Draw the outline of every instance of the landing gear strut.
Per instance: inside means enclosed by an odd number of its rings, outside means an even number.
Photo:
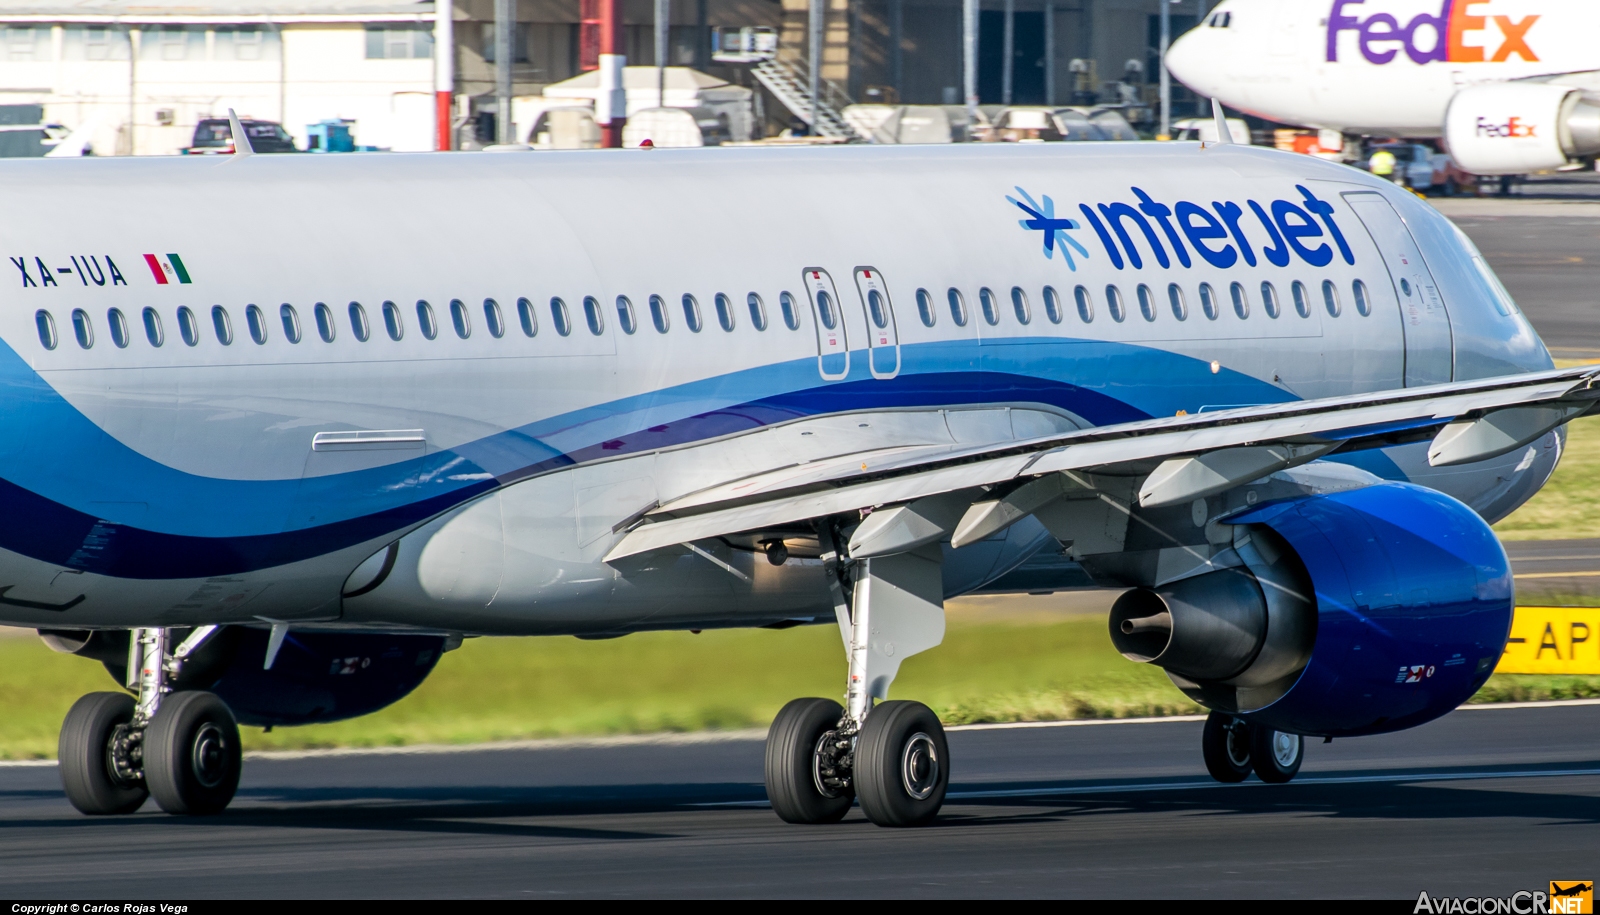
[[[236,721],[223,700],[208,692],[194,690],[173,692],[169,684],[178,678],[184,662],[218,630],[215,626],[197,628],[169,652],[169,630],[155,628],[134,630],[130,653],[130,675],[137,671],[138,701],[122,693],[93,693],[82,698],[71,708],[63,724],[58,750],[63,787],[71,804],[88,815],[108,815],[134,813],[151,794],[167,813],[197,815],[222,812],[234,796],[240,773],[240,742]]]
[[[1212,711],[1207,718],[1202,738],[1203,757],[1208,771],[1217,781],[1227,783],[1243,782],[1253,770],[1264,783],[1288,783],[1298,772],[1303,760],[1304,741],[1302,736],[1251,724],[1243,719],[1222,712]]]

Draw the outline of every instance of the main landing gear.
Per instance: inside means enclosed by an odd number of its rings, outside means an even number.
[[[237,788],[241,765],[240,740],[237,724],[226,704],[214,694],[197,690],[172,691],[186,660],[217,631],[214,626],[196,628],[180,645],[169,651],[167,629],[135,629],[130,652],[130,672],[137,671],[138,700],[119,692],[92,693],[82,698],[68,712],[59,737],[59,769],[68,799],[80,811],[91,816],[134,813],[152,794],[163,811],[173,814],[202,815],[219,813],[228,806]]]
[[[798,824],[822,824],[840,821],[858,799],[867,819],[883,827],[908,827],[929,824],[940,811],[950,780],[949,750],[941,722],[927,706],[913,701],[883,701],[873,706],[873,699],[884,699],[902,659],[942,642],[944,626],[939,560],[913,552],[858,561],[854,567],[853,599],[846,605],[842,585],[835,588],[836,611],[850,662],[846,707],[830,699],[797,699],[787,704],[774,719],[766,743],[765,782],[774,811],[785,821]],[[833,584],[835,557],[825,554]]]
[[[1202,750],[1207,771],[1218,781],[1226,783],[1243,782],[1253,770],[1264,783],[1287,783],[1297,775],[1303,761],[1304,741],[1302,736],[1251,724],[1243,719],[1214,710],[1207,717],[1202,738]]]

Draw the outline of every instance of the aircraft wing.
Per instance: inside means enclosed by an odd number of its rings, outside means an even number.
[[[1075,471],[1145,476],[1137,498],[1149,507],[1197,499],[1332,453],[1432,439],[1428,458],[1436,467],[1485,460],[1529,444],[1557,426],[1593,410],[1600,399],[1600,367],[1586,367],[1147,420],[967,449],[887,449],[753,475],[682,497],[645,513],[605,558],[610,561],[676,544],[797,523],[863,509],[901,506],[954,492],[984,488],[953,533],[957,547],[983,537],[1010,512],[1027,514],[1025,485]]]

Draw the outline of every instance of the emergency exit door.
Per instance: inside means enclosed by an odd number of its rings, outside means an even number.
[[[819,371],[824,380],[841,380],[849,374],[849,362],[848,341],[844,315],[838,296],[830,275],[822,268],[806,268],[803,272],[803,282],[812,307],[817,339]]]
[[[1399,215],[1382,195],[1372,192],[1350,192],[1343,195],[1369,232],[1383,258],[1398,300],[1405,344],[1404,380],[1407,387],[1450,382],[1453,377],[1453,341],[1448,312],[1437,285],[1424,261],[1413,237]]]
[[[894,377],[900,369],[900,356],[897,325],[889,292],[880,273],[873,267],[856,267],[855,278],[867,325],[871,373],[874,378],[885,379]]]

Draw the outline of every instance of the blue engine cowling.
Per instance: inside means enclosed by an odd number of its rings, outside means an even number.
[[[1465,504],[1438,492],[1410,484],[1389,483],[1346,491],[1285,500],[1254,507],[1224,520],[1239,530],[1245,567],[1212,573],[1165,589],[1130,592],[1113,612],[1113,637],[1128,656],[1166,666],[1175,683],[1198,702],[1289,733],[1333,737],[1374,734],[1414,727],[1447,713],[1472,696],[1491,675],[1509,636],[1513,604],[1512,576],[1506,554],[1488,524]],[[1280,667],[1251,683],[1251,671],[1268,665],[1268,656]]]

